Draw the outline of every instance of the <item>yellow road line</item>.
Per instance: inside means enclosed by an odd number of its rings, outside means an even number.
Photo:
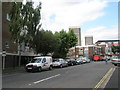
[[[105,75],[94,88],[93,90],[97,90],[97,87],[98,89],[101,85],[106,79],[113,69],[112,67]]]

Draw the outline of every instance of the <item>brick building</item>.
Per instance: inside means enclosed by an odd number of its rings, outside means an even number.
[[[11,3],[9,2],[2,2],[2,49],[6,51],[8,53],[12,53],[17,54],[18,53],[17,50],[18,52],[17,48],[18,50],[18,45],[12,41],[12,37],[10,32],[9,31],[9,27],[10,19],[9,14],[11,7]]]
[[[93,57],[94,54],[101,54],[101,47],[100,46],[92,45],[88,45],[86,46],[78,46],[74,47],[69,50],[68,57],[73,58],[77,58],[81,56],[89,57]]]

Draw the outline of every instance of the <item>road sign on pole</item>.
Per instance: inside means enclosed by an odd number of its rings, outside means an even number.
[[[5,68],[5,60],[6,52],[5,49],[2,53],[3,59],[3,71]]]

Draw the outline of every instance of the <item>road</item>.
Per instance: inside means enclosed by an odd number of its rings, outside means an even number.
[[[108,89],[109,87],[109,85],[107,85],[112,76],[113,76],[114,72],[117,72],[116,67],[113,66],[110,62],[107,64],[104,62],[90,62],[92,63],[87,63],[85,64],[72,66],[68,67],[60,68],[56,68],[50,71],[46,71],[31,73],[25,72],[24,70],[21,72],[20,73],[8,74],[3,75],[3,79],[2,84],[3,82],[3,88],[104,88],[106,84]],[[116,84],[114,87],[114,88],[118,88],[118,82],[111,80],[117,83]],[[115,77],[118,77],[117,74],[115,73]]]

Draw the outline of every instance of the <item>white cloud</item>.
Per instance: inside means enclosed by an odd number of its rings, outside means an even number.
[[[41,0],[42,2],[41,17],[42,15],[42,27],[45,29],[53,30],[53,32],[56,31],[60,31],[62,29],[68,30],[68,27],[71,26],[80,26],[86,22],[89,21],[95,20],[100,17],[104,15],[105,14],[102,10],[107,6],[107,2],[106,1],[96,0]],[[54,19],[50,18],[50,17],[54,16],[55,16]]]
[[[42,15],[42,26],[44,29],[51,30],[54,32],[56,31],[60,31],[62,29],[68,30],[69,26],[80,26],[86,23],[86,22],[95,20],[99,18],[100,17],[104,16],[106,14],[103,9],[107,6],[109,2],[114,2],[111,0],[41,0],[42,2],[41,17]],[[86,32],[81,34],[82,36],[82,43],[83,45],[85,35],[93,35],[94,39],[94,42],[98,41],[96,40],[107,39],[117,39],[118,35],[118,31],[117,26],[111,27],[100,26],[98,27],[94,27],[87,30],[86,31]],[[113,1],[117,1],[119,0],[115,0]]]
[[[87,30],[86,30],[85,34],[83,34],[82,38],[83,38],[87,35],[92,35],[94,39],[94,43],[95,42],[99,40],[115,40],[116,39],[117,41],[118,37],[118,25],[110,27],[109,28],[104,26],[94,27],[96,28],[91,28]]]

